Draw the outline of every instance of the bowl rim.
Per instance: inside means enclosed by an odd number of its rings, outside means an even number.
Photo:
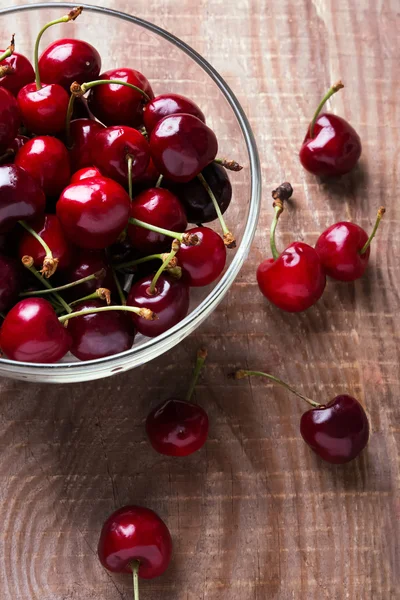
[[[239,272],[249,252],[256,231],[261,204],[261,170],[259,156],[254,135],[244,111],[232,90],[211,64],[190,46],[174,35],[154,24],[138,17],[110,8],[79,3],[85,11],[103,14],[129,22],[142,27],[173,44],[196,62],[211,78],[225,97],[234,113],[243,135],[249,157],[250,176],[251,184],[249,210],[244,232],[231,263],[215,286],[202,302],[180,322],[162,334],[124,352],[106,357],[87,361],[47,363],[20,362],[0,357],[0,364],[22,372],[26,369],[40,371],[47,369],[54,372],[88,370],[92,367],[112,365],[116,361],[151,351],[156,346],[162,347],[165,340],[172,340],[172,344],[154,356],[144,357],[140,365],[171,348],[190,333],[207,317],[223,298]],[[72,9],[77,3],[63,2],[41,2],[0,8],[0,16],[43,9]]]

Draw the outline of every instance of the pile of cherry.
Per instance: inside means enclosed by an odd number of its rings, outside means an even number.
[[[53,364],[70,352],[80,360],[97,359],[131,349],[136,332],[149,337],[159,336],[184,318],[188,313],[190,288],[210,285],[219,278],[226,264],[226,248],[235,248],[235,240],[222,217],[231,202],[232,189],[226,170],[241,170],[236,162],[217,158],[218,144],[214,132],[206,125],[204,114],[191,99],[172,93],[155,97],[146,76],[131,68],[117,68],[100,74],[101,57],[95,48],[81,39],[59,39],[47,47],[39,58],[39,45],[44,32],[53,25],[75,20],[83,10],[79,6],[66,15],[43,26],[35,44],[34,66],[14,49],[14,39],[0,57],[0,312],[3,320],[0,332],[0,351],[11,360]],[[219,218],[223,235],[203,225]],[[197,226],[188,229],[188,222]]]

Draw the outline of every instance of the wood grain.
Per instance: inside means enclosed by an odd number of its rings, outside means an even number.
[[[110,511],[124,503],[145,504],[159,512],[171,528],[175,545],[174,561],[164,578],[142,584],[141,599],[186,600],[393,600],[399,598],[400,570],[399,533],[400,509],[399,482],[399,291],[400,211],[397,199],[399,132],[399,54],[400,14],[398,0],[202,0],[160,1],[97,0],[97,4],[132,12],[177,34],[208,59],[235,90],[253,125],[261,153],[265,202],[251,255],[225,301],[196,333],[168,354],[138,370],[100,382],[62,386],[31,385],[1,380],[0,414],[1,474],[0,593],[1,600],[124,600],[131,597],[129,578],[109,576],[98,564],[96,546],[101,524]],[[371,253],[371,266],[363,280],[349,286],[329,281],[327,292],[315,308],[302,315],[287,315],[266,304],[257,292],[254,269],[267,252],[265,231],[271,220],[270,190],[286,178],[295,188],[295,201],[282,218],[279,246],[298,238],[313,244],[321,231],[336,220],[351,219],[370,229],[378,205],[386,204],[388,211]],[[344,468],[322,464],[301,441],[298,424],[303,407],[280,390],[260,381],[228,382],[226,373],[239,366],[269,369],[322,401],[344,390],[363,401],[371,418],[372,438],[361,458]],[[209,363],[195,398],[210,413],[211,437],[203,451],[183,461],[167,460],[150,451],[142,425],[150,407],[175,392],[184,391],[198,345],[209,348]],[[329,185],[303,172],[296,156],[310,115],[323,90],[339,76],[348,86],[334,98],[334,110],[349,119],[363,139],[363,156],[358,170]]]

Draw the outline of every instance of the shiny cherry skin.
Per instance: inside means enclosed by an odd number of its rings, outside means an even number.
[[[226,248],[222,239],[218,234],[209,228],[203,227],[189,229],[187,233],[194,234],[198,237],[198,244],[194,245],[189,245],[182,243],[177,255],[178,263],[182,267],[183,273],[182,279],[191,287],[197,287],[209,285],[217,279],[221,274],[225,266],[226,260]]]
[[[189,289],[188,285],[180,280],[173,279],[167,276],[161,275],[157,282],[155,293],[151,294],[149,290],[152,280],[152,276],[143,278],[132,285],[128,298],[127,304],[131,306],[136,306],[140,308],[147,308],[155,312],[158,318],[153,321],[148,321],[137,315],[131,314],[135,326],[137,331],[148,337],[155,337],[166,331],[183,319],[187,314],[189,307]]]
[[[81,118],[71,121],[70,128],[71,144],[69,148],[70,157],[72,172],[74,172],[85,167],[92,166],[92,146],[98,132],[106,128],[100,123],[88,118]]]
[[[0,254],[0,312],[5,312],[9,310],[17,300],[22,288],[22,276],[20,264],[13,258]]]
[[[18,133],[18,131],[21,121],[20,111],[16,100],[12,94],[7,90],[1,87],[0,88],[0,121],[1,125],[0,132],[0,152],[4,152],[11,145]]]
[[[135,129],[125,126],[117,126],[104,129],[97,133],[92,148],[92,164],[99,168],[104,175],[113,179],[122,185],[128,186],[128,168],[127,155],[129,154],[133,156],[132,175],[133,181],[144,174],[148,166],[150,158],[150,150],[149,145],[145,137]]]
[[[71,343],[70,335],[67,330],[59,321],[53,308],[49,302],[41,298],[27,298],[17,303],[6,316],[0,331],[0,347],[6,356],[12,360],[39,363],[54,363],[63,358],[69,350]]]
[[[125,86],[116,84],[94,86],[90,91],[88,99],[89,108],[95,116],[103,123],[108,126],[119,125],[124,125],[132,127],[140,127],[143,123],[143,106],[147,101],[141,93]],[[108,80],[113,79],[120,80],[133,85],[141,89],[152,99],[154,96],[151,86],[145,76],[138,71],[128,68],[108,70],[99,76],[99,80]]]
[[[45,207],[45,196],[40,186],[24,169],[12,164],[0,166],[0,233],[6,232],[12,229],[19,220],[31,220],[44,213]]]
[[[72,339],[72,344],[70,350],[74,356],[83,361],[91,360],[113,355],[130,349],[133,344],[135,331],[131,320],[126,313],[117,310],[76,317],[70,320],[68,326],[68,330]],[[104,306],[103,302],[95,300],[83,302],[74,306],[74,311],[87,310]]]
[[[64,291],[62,296],[69,302],[74,301],[91,294],[99,287],[108,288],[111,292],[115,292],[115,283],[110,266],[104,251],[90,251],[78,252],[73,257],[70,265],[66,270],[61,273],[57,270],[55,276],[59,276],[59,284],[62,285],[79,280],[98,272],[104,271],[104,275],[97,279],[93,279]]]
[[[139,571],[139,577],[146,579],[151,579],[162,575],[169,565],[172,554],[172,542],[170,532],[165,524],[158,515],[148,508],[136,506],[125,506],[112,514],[103,525],[98,546],[98,553],[101,564],[109,571],[120,573],[132,573],[131,563],[136,560],[140,562]]]
[[[128,223],[130,208],[130,199],[125,190],[113,180],[104,178],[93,178],[69,185],[62,193],[56,205],[56,212],[66,236],[73,244],[82,248],[93,249],[103,249],[116,242]]]
[[[169,456],[181,457],[190,455],[200,449],[205,443],[208,437],[209,423],[208,417],[205,411],[199,406],[190,402],[184,401],[177,398],[170,398],[156,407],[148,416],[146,422],[146,430],[148,438],[152,446],[158,453]]]
[[[15,164],[24,169],[37,181],[42,188],[46,196],[53,197],[58,196],[69,183],[71,173],[68,152],[64,144],[57,138],[50,136],[38,136],[28,141],[19,151],[15,159]]]
[[[144,124],[148,134],[151,134],[154,128],[160,120],[167,116],[175,114],[191,114],[198,118],[204,123],[206,122],[205,116],[199,107],[190,99],[182,95],[170,93],[157,96],[150,102],[145,105],[143,113]]]
[[[182,206],[176,196],[167,190],[162,188],[151,188],[143,192],[133,199],[131,206],[131,217],[159,227],[178,232],[185,232],[187,225],[186,216]],[[128,227],[128,233],[132,246],[144,253],[155,253],[163,251],[171,246],[172,238],[131,224]]]
[[[322,113],[318,117],[314,126],[313,137],[310,136],[310,128],[308,130],[300,150],[300,161],[303,167],[308,171],[318,176],[336,176],[345,174],[351,171],[355,166],[361,155],[362,149],[360,137],[351,125],[345,120],[339,116],[327,113]]]
[[[15,52],[10,56],[3,60],[0,65],[0,69],[3,67],[11,67],[14,71],[0,77],[0,87],[8,90],[13,96],[17,96],[19,91],[25,86],[35,80],[35,75],[33,67],[29,60],[23,55]],[[2,54],[4,50],[0,50],[0,54]]]
[[[77,183],[86,179],[90,179],[98,177],[102,178],[103,177],[101,172],[100,171],[97,167],[85,167],[75,172],[71,178],[70,183]]]
[[[360,226],[350,222],[340,222],[333,225],[323,232],[317,241],[315,248],[319,256],[326,274],[336,280],[348,282],[354,281],[363,275],[367,267],[370,255],[370,247],[362,254],[359,253],[369,238],[367,234]]]
[[[141,176],[136,178],[134,182],[133,189],[134,195],[138,194],[142,191],[144,191],[155,186],[160,175],[153,162],[151,157],[145,172]]]
[[[348,395],[339,395],[325,405],[308,411],[302,415],[300,427],[301,434],[306,443],[311,447],[314,452],[327,462],[335,464],[344,464],[357,457],[367,444],[369,437],[369,422],[364,409],[356,399]]]
[[[56,215],[50,214],[46,214],[37,219],[30,224],[33,230],[37,232],[50,248],[54,258],[59,260],[58,269],[62,270],[69,267],[72,259],[72,251],[65,237],[60,223]],[[34,238],[31,233],[24,231],[19,241],[18,254],[21,260],[23,256],[31,256],[34,261],[34,266],[41,269],[45,255],[45,251],[41,244]]]
[[[218,143],[214,132],[197,117],[187,114],[177,114],[163,118],[154,128],[150,137],[150,148],[152,159],[159,172],[169,179],[179,183],[185,183],[197,176],[201,171],[215,159],[218,149]]]
[[[64,38],[55,41],[46,48],[40,57],[39,62],[39,68],[42,79],[48,83],[59,84],[69,92],[71,84],[76,81],[80,84],[97,79],[101,69],[101,57],[98,51],[90,44],[81,40]]]
[[[25,127],[30,131],[38,135],[55,135],[63,131],[65,126],[69,97],[68,93],[59,84],[44,84],[40,90],[37,90],[35,83],[31,83],[22,88],[18,94],[17,99]]]
[[[182,204],[185,210],[188,221],[192,223],[207,223],[217,219],[217,215],[212,202],[207,192],[202,184],[197,177],[186,183],[180,184],[164,179],[161,185],[174,193]],[[201,172],[211,188],[217,201],[222,213],[226,211],[231,201],[232,195],[232,187],[226,169],[217,163],[211,163]]]

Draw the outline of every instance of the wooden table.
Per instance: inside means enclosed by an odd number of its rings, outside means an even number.
[[[258,0],[162,1],[97,0],[97,4],[133,12],[174,32],[210,60],[236,92],[253,125],[261,154],[265,198],[258,233],[249,259],[225,301],[194,335],[163,357],[137,371],[99,382],[64,386],[34,385],[2,380],[0,403],[1,467],[0,600],[114,600],[131,598],[129,578],[109,576],[97,563],[96,544],[103,519],[117,506],[130,502],[147,505],[161,514],[172,531],[176,551],[167,575],[142,585],[141,600],[268,600],[387,600],[399,598],[399,417],[399,250],[398,165],[400,109],[399,47],[400,17],[398,0]],[[301,315],[284,314],[262,299],[255,284],[255,267],[268,252],[265,231],[271,221],[270,189],[287,178],[295,187],[295,203],[282,218],[279,247],[299,238],[313,244],[321,231],[336,220],[351,219],[370,230],[380,203],[389,209],[372,250],[370,267],[365,277],[353,285],[328,282],[327,292],[315,308]],[[261,381],[228,382],[226,373],[239,366],[268,369],[296,385],[305,393],[323,401],[344,390],[360,399],[369,411],[372,439],[360,459],[344,467],[324,465],[304,444],[299,433],[299,418],[305,407],[282,391]],[[210,438],[204,450],[185,460],[166,460],[149,450],[142,424],[150,408],[165,397],[185,390],[195,352],[201,344],[209,349],[208,365],[195,398],[207,410],[211,421]],[[350,120],[363,138],[363,155],[359,169],[332,184],[323,184],[303,171],[296,156],[309,118],[323,91],[340,76],[348,87],[334,98],[334,110]],[[243,304],[249,309],[243,322]]]

